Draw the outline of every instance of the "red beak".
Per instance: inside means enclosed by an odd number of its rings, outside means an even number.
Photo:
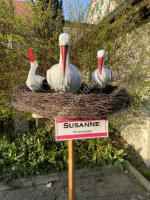
[[[30,60],[30,62],[34,62],[35,60],[31,47],[29,47],[29,50],[27,50]]]
[[[66,64],[66,60],[69,46],[61,46],[62,62],[63,66],[63,78],[65,78],[65,74]]]
[[[103,61],[103,57],[98,57],[98,65],[100,76],[102,72]]]

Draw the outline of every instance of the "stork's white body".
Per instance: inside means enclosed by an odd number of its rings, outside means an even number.
[[[92,74],[92,80],[93,84],[97,86],[99,88],[105,88],[105,87],[111,80],[111,71],[109,69],[105,68],[104,64],[105,52],[104,50],[101,50],[97,52],[99,61],[98,67],[99,65],[98,69],[94,70],[94,72]]]
[[[69,61],[69,50],[68,50],[66,58],[65,77],[63,75],[63,69],[62,71],[63,62],[61,48],[60,51],[60,58],[59,63],[53,66],[52,67],[52,68],[47,71],[47,81],[51,88],[55,90],[56,92],[65,93],[70,93],[74,91],[74,90],[78,90],[80,88],[82,81],[82,76],[81,72],[79,72],[75,66],[70,64]],[[68,34],[64,33],[62,33],[59,37],[59,45],[62,46],[66,46],[70,44],[70,37]]]
[[[58,92],[65,93],[70,93],[75,90],[78,90],[81,85],[82,81],[82,76],[81,74],[74,65],[66,65],[66,71],[65,78],[63,78],[62,67],[60,64],[57,64],[52,67],[52,68],[47,71],[47,79],[48,83],[52,89],[53,89]]]
[[[111,71],[103,66],[102,70],[102,74],[100,75],[99,73],[99,69],[95,69],[93,73],[92,74],[92,82],[96,85],[97,85],[98,88],[105,88],[105,87],[109,82],[110,84],[111,78]]]
[[[45,78],[39,75],[35,75],[36,68],[38,67],[38,64],[36,60],[35,61],[31,63],[31,67],[29,71],[28,76],[26,83],[27,86],[30,90],[35,91],[37,92],[38,91],[44,90],[42,89],[43,81],[47,80]]]

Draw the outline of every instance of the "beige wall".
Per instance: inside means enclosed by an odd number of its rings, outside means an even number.
[[[149,38],[150,30],[150,23],[148,23],[126,35],[126,39],[122,43],[122,38],[120,38],[120,48],[117,50],[116,55],[122,59],[126,60],[126,67],[127,65],[137,68],[139,71],[139,69],[144,70],[148,70],[150,65],[150,53],[149,55],[150,49],[150,36]],[[146,165],[147,164],[150,168],[150,112],[146,107],[142,106],[141,107],[141,115],[140,115],[134,120],[134,117],[133,120],[134,121],[137,121],[137,123],[132,123],[132,125],[126,125],[122,131],[121,132],[122,137],[126,140],[129,145],[133,147],[142,157]],[[144,87],[139,90],[138,88],[136,92],[142,94],[143,98],[147,97],[146,98],[149,102],[149,109],[150,107],[150,92],[149,94],[150,84],[148,88]],[[150,79],[150,76],[147,72],[147,77],[142,81],[145,82]],[[145,91],[145,95],[143,95],[144,93]]]
[[[138,125],[134,125],[126,126],[124,130],[121,132],[121,136],[126,140],[128,144],[140,154],[144,161],[146,165],[150,167],[150,118],[147,116],[145,120],[143,125],[139,124],[139,127]]]
[[[116,4],[112,1],[108,0],[94,0],[92,1],[91,2],[90,7],[87,15],[86,22],[86,23],[95,24],[96,24],[111,12],[116,8]],[[98,9],[95,8],[100,8]]]
[[[64,32],[70,34],[71,38],[75,39],[75,41],[79,40],[81,37],[89,31],[91,30],[91,26],[93,27],[93,25],[92,25],[88,26],[90,25],[85,23],[80,24],[82,23],[77,24],[79,23],[74,23],[72,22],[69,24],[64,25],[63,30]]]

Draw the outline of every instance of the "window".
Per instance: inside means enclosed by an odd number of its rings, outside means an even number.
[[[104,0],[101,0],[101,7],[104,3]]]
[[[97,4],[96,7],[96,13],[99,9],[99,4]]]

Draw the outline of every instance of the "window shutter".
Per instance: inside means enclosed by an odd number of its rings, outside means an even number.
[[[104,0],[101,0],[101,7],[104,3]]]
[[[96,7],[96,13],[99,9],[99,4],[97,4]]]

